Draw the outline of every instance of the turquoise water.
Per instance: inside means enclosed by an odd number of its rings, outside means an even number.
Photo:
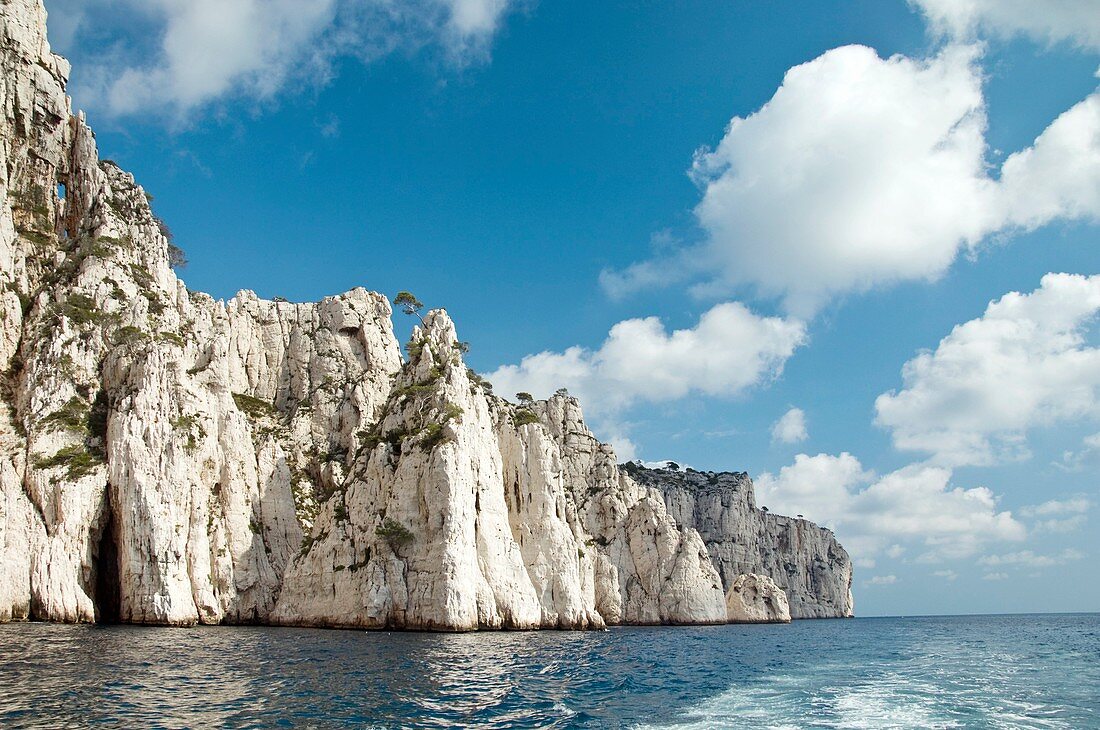
[[[1100,614],[802,621],[788,626],[629,628],[587,633],[543,632],[458,635],[280,629],[256,627],[181,629],[13,624],[0,626],[0,727],[443,727],[934,728],[1100,728]]]

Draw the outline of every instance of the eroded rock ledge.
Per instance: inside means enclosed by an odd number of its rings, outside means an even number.
[[[617,466],[613,451],[587,431],[578,401],[563,395],[522,407],[498,398],[465,364],[452,322],[441,309],[428,314],[402,354],[386,297],[360,289],[308,304],[261,300],[247,290],[226,303],[187,289],[169,266],[169,244],[141,186],[114,163],[99,159],[93,134],[64,93],[70,66],[49,50],[41,0],[0,1],[0,175],[0,396],[0,620],[117,621],[154,624],[247,623],[465,630],[483,628],[594,628],[623,623],[720,623],[728,620],[727,593],[738,575],[753,572],[769,576],[789,595],[792,617],[851,615],[851,563],[830,534],[804,521],[761,514],[744,475],[644,474]]]

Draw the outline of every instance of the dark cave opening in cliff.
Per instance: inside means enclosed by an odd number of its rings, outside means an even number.
[[[95,616],[97,623],[118,623],[120,619],[121,584],[119,579],[117,542],[118,532],[108,488],[108,494],[104,500],[102,527],[96,551],[94,600],[95,604]]]

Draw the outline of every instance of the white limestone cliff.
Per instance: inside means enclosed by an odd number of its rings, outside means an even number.
[[[793,619],[852,617],[854,605],[851,589],[852,565],[848,554],[830,531],[804,519],[772,514],[756,506],[752,480],[743,472],[728,473],[702,472],[693,470],[647,469],[631,463],[625,467],[638,481],[660,491],[673,518],[678,524],[693,527],[700,533],[712,560],[728,588],[740,575],[754,573],[770,577],[786,592]]]
[[[727,587],[748,566],[785,584],[797,616],[850,615],[838,586],[850,586],[851,564],[807,523],[793,533],[774,518],[692,493],[691,499],[636,480],[616,465],[613,451],[587,431],[578,402],[564,394],[521,408],[496,397],[462,362],[463,348],[445,311],[429,312],[403,359],[385,296],[358,289],[308,305],[262,300],[247,290],[226,303],[187,289],[170,267],[170,243],[142,188],[114,163],[99,160],[94,135],[64,93],[70,66],[49,50],[42,0],[5,0],[0,11],[0,380],[0,620],[119,621],[156,624],[259,623],[462,630],[480,628],[596,628],[619,623],[720,623],[728,620]]]
[[[326,502],[302,553],[289,570],[273,621],[290,624],[445,629],[504,628],[596,628],[611,623],[712,623],[725,621],[724,593],[700,539],[693,530],[681,531],[669,520],[658,495],[644,491],[617,473],[612,452],[589,435],[574,401],[561,395],[533,410],[517,408],[487,394],[465,368],[453,325],[442,310],[432,311],[410,341],[411,360],[402,371],[375,427],[362,434],[357,450],[349,455],[348,478]],[[555,438],[553,425],[580,445],[571,449]]]
[[[737,577],[729,587],[726,594],[727,618],[730,623],[788,623],[792,620],[785,592],[768,577],[754,574],[745,574]]]

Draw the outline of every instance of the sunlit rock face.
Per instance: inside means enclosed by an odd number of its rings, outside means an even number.
[[[69,63],[49,51],[41,0],[0,2],[0,176],[0,425],[0,620],[117,621],[154,624],[256,623],[461,630],[484,628],[597,628],[620,623],[722,623],[728,619],[727,590],[746,571],[770,575],[789,596],[794,617],[850,615],[850,563],[835,539],[810,523],[758,513],[748,493],[681,489],[660,478],[636,480],[588,430],[577,401],[565,395],[518,407],[497,397],[465,366],[453,323],[441,309],[427,314],[402,355],[386,297],[360,289],[309,304],[262,300],[247,290],[226,303],[187,289],[171,268],[172,247],[143,190],[127,172],[98,157],[94,136],[65,94]]]
[[[739,575],[726,592],[727,620],[732,623],[789,623],[791,619],[788,601],[785,592],[768,577],[754,574]]]

